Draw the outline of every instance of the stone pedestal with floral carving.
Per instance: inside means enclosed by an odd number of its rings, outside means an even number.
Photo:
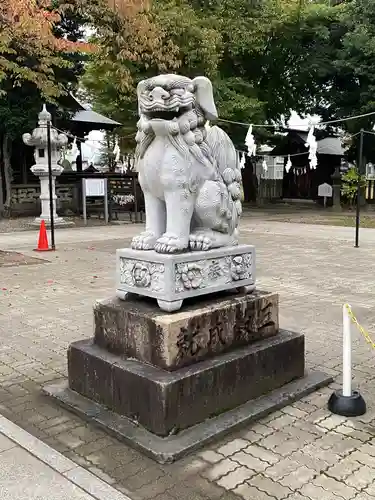
[[[255,247],[251,245],[239,245],[231,247],[227,247],[205,251],[188,252],[176,254],[162,254],[151,251],[140,251],[127,248],[117,250],[117,296],[123,300],[130,293],[155,298],[161,309],[171,313],[180,309],[184,300],[213,293],[235,289],[251,291],[255,289]]]
[[[137,134],[136,166],[145,201],[146,228],[132,240],[132,247],[117,250],[116,297],[96,304],[94,308],[95,337],[69,345],[68,358],[69,382],[44,389],[62,404],[162,463],[171,462],[229,432],[288,404],[330,382],[331,378],[321,373],[305,375],[304,335],[278,329],[278,294],[255,291],[255,248],[251,245],[238,245],[238,230],[243,190],[237,152],[229,138],[218,126],[208,127],[206,121],[217,118],[211,81],[204,77],[189,78],[177,75],[161,75],[139,83],[137,88],[140,117]]]

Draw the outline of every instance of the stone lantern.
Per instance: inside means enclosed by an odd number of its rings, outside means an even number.
[[[40,216],[35,219],[34,224],[39,225],[42,219],[47,225],[50,224],[50,205],[49,182],[48,159],[47,134],[47,123],[51,121],[51,115],[47,110],[45,104],[38,117],[38,127],[33,130],[32,134],[27,133],[22,135],[23,140],[26,145],[35,147],[34,155],[35,163],[31,168],[32,173],[40,178],[40,188],[41,212]],[[66,225],[67,223],[64,219],[58,216],[56,212],[56,201],[57,197],[55,191],[55,179],[63,172],[63,167],[58,164],[61,148],[67,144],[68,140],[67,136],[63,134],[59,134],[55,129],[51,127],[51,148],[52,170],[52,190],[54,223],[56,225]]]

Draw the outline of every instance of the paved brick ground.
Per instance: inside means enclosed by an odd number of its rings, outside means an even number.
[[[0,268],[0,412],[27,430],[130,496],[133,500],[274,499],[303,500],[323,500],[338,499],[375,500],[375,390],[374,352],[357,333],[354,342],[354,385],[359,387],[368,404],[368,413],[361,418],[352,420],[330,415],[325,407],[331,390],[340,385],[341,335],[341,304],[349,301],[362,323],[375,333],[373,259],[375,244],[375,230],[361,231],[361,248],[353,249],[353,229],[268,222],[246,218],[242,225],[242,239],[257,246],[259,288],[279,292],[281,299],[281,326],[305,333],[307,342],[307,363],[309,368],[316,367],[334,375],[336,380],[332,387],[318,392],[219,442],[207,449],[172,465],[162,467],[56,406],[40,394],[41,384],[66,377],[66,350],[70,342],[90,336],[92,331],[92,301],[110,295],[114,286],[114,253],[116,248],[128,244],[130,238],[139,228],[132,226],[62,230],[57,235],[58,253],[41,255],[50,262],[36,265]],[[35,233],[0,234],[0,249],[5,250],[29,251],[35,246]]]

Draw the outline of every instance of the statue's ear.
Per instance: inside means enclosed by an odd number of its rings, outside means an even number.
[[[205,114],[205,118],[209,120],[213,120],[219,117],[218,115],[213,96],[213,90],[211,82],[208,78],[201,76],[196,78],[192,80],[195,89],[196,103],[201,107]]]
[[[137,90],[138,106],[138,114],[141,115],[141,112],[139,104],[139,98],[142,93],[146,90],[146,82],[147,81],[143,80],[139,82],[137,86]]]

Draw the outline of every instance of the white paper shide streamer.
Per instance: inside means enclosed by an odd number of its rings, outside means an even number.
[[[287,173],[289,173],[290,169],[292,168],[292,164],[290,155],[288,155],[288,159],[285,167]]]
[[[72,159],[72,161],[76,161],[76,159],[79,153],[79,150],[77,144],[77,140],[75,136],[74,138],[70,154]]]
[[[309,156],[310,168],[312,169],[316,169],[317,165],[317,143],[316,138],[314,135],[314,125],[311,125],[310,129],[309,130],[306,142],[306,147],[310,148],[309,149]]]
[[[268,167],[267,163],[265,159],[263,159],[262,166],[264,172],[268,172]]]
[[[248,151],[248,156],[255,156],[256,152],[256,146],[254,137],[252,131],[252,125],[250,125],[245,139],[245,143],[247,147]]]
[[[241,170],[245,168],[245,154],[241,152],[239,154],[240,159],[239,164],[239,166]]]
[[[118,138],[116,138],[115,145],[113,152],[115,158],[114,159],[117,164],[120,160],[120,155],[121,153],[118,141]]]

